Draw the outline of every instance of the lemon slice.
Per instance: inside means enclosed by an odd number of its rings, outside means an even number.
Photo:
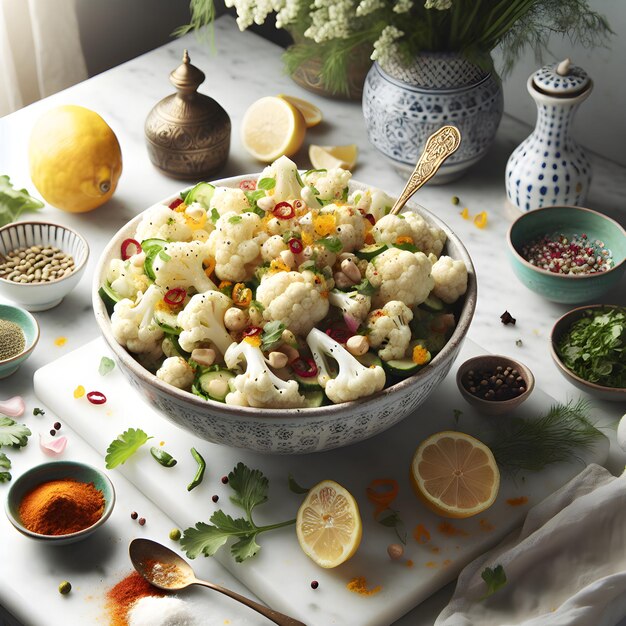
[[[331,169],[339,167],[345,169],[351,169],[355,166],[358,154],[358,150],[355,144],[341,146],[325,146],[311,145],[309,148],[309,158],[314,168],[319,169]]]
[[[267,163],[271,162],[283,155],[290,156],[297,152],[302,145],[306,130],[305,120],[299,110],[282,98],[269,96],[255,101],[245,112],[241,125],[241,136],[244,147],[252,156],[261,161]]]
[[[480,441],[465,433],[450,431],[444,431],[432,435],[420,444],[413,458],[411,468],[411,480],[416,493],[429,508],[439,515],[452,518],[466,518],[482,512],[492,505],[496,498],[499,489],[500,477],[498,466],[490,449]]]
[[[307,128],[313,127],[319,124],[322,120],[322,112],[317,106],[305,100],[296,97],[283,94],[279,94],[278,97],[284,99],[298,109],[304,118]]]
[[[297,514],[296,527],[298,541],[304,553],[319,565],[325,568],[333,568],[348,560],[356,551],[361,541],[362,525],[358,506],[353,496],[339,484],[331,480],[324,480],[310,489]]]

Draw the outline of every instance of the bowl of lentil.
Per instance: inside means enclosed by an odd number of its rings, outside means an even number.
[[[0,379],[5,378],[14,373],[33,351],[38,341],[40,333],[37,321],[31,314],[21,308],[9,305],[0,305]]]
[[[559,371],[568,381],[579,389],[603,400],[626,402],[626,307],[617,305],[595,304],[576,308],[563,315],[554,325],[551,333],[550,344],[551,355]]]
[[[520,216],[511,226],[508,233],[509,258],[516,276],[528,288],[551,301],[570,304],[593,301],[618,284],[626,269],[626,232],[620,224],[605,215],[587,208],[572,206],[552,206],[530,211]]]
[[[534,376],[529,368],[520,362],[502,355],[481,355],[467,360],[458,367],[456,378],[457,385],[462,395],[467,402],[483,414],[491,416],[501,415],[512,411],[529,397],[534,387]]]
[[[85,270],[89,254],[89,247],[86,240],[78,233],[67,227],[52,223],[28,221],[11,223],[0,229],[0,292],[5,296],[29,311],[42,311],[55,307],[76,286]]]
[[[55,461],[36,466],[28,470],[13,482],[7,496],[5,508],[8,519],[18,531],[29,538],[55,545],[63,545],[76,542],[89,536],[105,523],[113,511],[115,500],[115,490],[109,478],[102,472],[93,466],[73,461]]]

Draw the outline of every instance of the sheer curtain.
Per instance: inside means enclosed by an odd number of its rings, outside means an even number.
[[[43,97],[47,96],[87,78],[87,72],[79,36],[79,28],[74,0],[0,0],[0,117]]]

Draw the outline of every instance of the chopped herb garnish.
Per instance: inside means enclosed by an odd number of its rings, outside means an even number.
[[[275,188],[276,184],[276,180],[273,178],[261,178],[257,183],[257,187],[258,189],[267,190],[271,190]]]
[[[244,191],[244,193],[250,206],[249,212],[253,212],[262,217],[265,217],[265,212],[258,206],[257,201],[262,198],[266,196],[264,189],[258,189],[253,191]]]
[[[363,295],[370,296],[375,293],[376,289],[370,282],[367,278],[365,278],[353,288],[359,293]]]
[[[103,356],[100,362],[98,371],[100,375],[104,376],[114,369],[115,365],[114,360],[108,357]]]
[[[522,339],[518,339],[515,341],[515,345],[518,347],[522,347],[523,346],[523,342]]]
[[[220,216],[219,212],[216,208],[212,208],[210,211],[210,219],[213,224],[214,224],[219,220]]]
[[[453,416],[455,421],[455,425],[457,425],[458,427],[459,420],[461,416],[463,413],[463,411],[458,409],[453,409]]]
[[[243,218],[242,219],[241,215],[235,215],[233,216],[232,216],[228,219],[229,223],[234,224],[241,222]]]
[[[38,407],[35,407],[32,412],[34,416],[43,415],[41,416],[45,415],[45,411],[42,409]]]
[[[399,540],[406,546],[407,534],[404,523],[400,517],[399,511],[389,508],[382,511],[377,517],[377,521],[383,526],[392,528],[394,529]]]
[[[6,482],[10,481],[12,477],[10,471],[7,471],[11,469],[11,461],[4,453],[0,452],[0,483]]]
[[[498,590],[504,586],[507,582],[507,578],[502,565],[498,565],[493,569],[488,567],[484,569],[481,575],[487,586],[487,592],[479,599],[483,600],[494,594]]]
[[[328,236],[314,242],[321,245],[325,248],[331,252],[336,253],[340,253],[343,249],[343,244],[341,240],[337,237],[332,237]]]
[[[14,420],[5,416],[0,416],[0,446],[12,446],[17,448],[26,446],[28,442],[28,437],[32,434],[29,428],[23,424],[18,423]]]
[[[294,478],[292,474],[288,474],[288,486],[291,491],[296,494],[300,495],[307,494],[311,489],[300,486]]]
[[[16,221],[21,214],[25,212],[32,212],[37,211],[43,207],[44,203],[30,195],[26,189],[17,190],[13,188],[10,179],[7,175],[0,175],[0,226]]]
[[[274,320],[265,324],[261,337],[261,350],[269,350],[281,340],[282,334],[286,327],[284,323],[278,320]]]
[[[151,438],[142,429],[129,428],[116,439],[112,441],[107,449],[107,453],[105,457],[106,465],[106,469],[112,469],[128,460],[143,445]]]

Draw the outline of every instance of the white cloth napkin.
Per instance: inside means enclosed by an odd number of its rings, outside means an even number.
[[[615,477],[602,467],[592,464],[559,490],[531,509],[521,530],[513,532],[499,545],[467,565],[461,573],[452,599],[436,620],[435,626],[613,626],[626,615],[626,476]],[[480,575],[486,567],[495,568],[498,564],[503,566],[508,582],[490,597],[482,600],[487,587]]]

